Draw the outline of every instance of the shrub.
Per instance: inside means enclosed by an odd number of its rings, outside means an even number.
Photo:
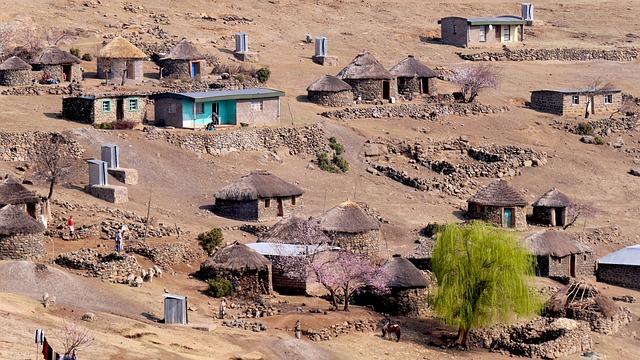
[[[347,160],[342,157],[338,155],[334,155],[332,162],[341,172],[347,172],[349,169],[349,164]]]
[[[130,130],[134,128],[137,124],[136,122],[130,121],[118,121],[113,123],[113,128],[116,130]]]
[[[256,71],[256,76],[259,82],[261,83],[265,83],[269,80],[271,73],[270,69],[266,67],[263,67]]]
[[[594,130],[590,123],[584,122],[580,122],[575,128],[575,133],[579,135],[593,135],[594,131]]]
[[[214,228],[207,232],[199,234],[197,240],[198,238],[199,243],[204,250],[210,255],[212,255],[216,248],[221,245],[224,239],[222,231],[220,228]]]
[[[69,51],[70,53],[76,57],[80,58],[80,50],[77,48],[71,48]]]
[[[86,53],[82,55],[81,59],[84,61],[92,61],[93,59],[92,55],[88,53]]]
[[[114,128],[114,123],[112,122],[107,122],[103,123],[99,123],[94,125],[94,127],[98,129],[109,130],[113,130]]]
[[[447,224],[430,223],[428,225],[420,230],[420,235],[427,237],[434,237],[438,232],[443,231]]]
[[[329,140],[329,145],[334,151],[336,156],[337,155],[341,155],[344,151],[344,145],[338,143],[335,137],[331,137]]]
[[[338,172],[338,168],[334,165],[332,163],[329,159],[328,154],[325,152],[321,152],[317,154],[317,163],[319,168],[325,171],[336,173]]]
[[[605,142],[603,138],[599,136],[595,136],[594,139],[595,144],[597,145],[601,145],[605,144]]]
[[[229,280],[221,278],[214,278],[216,279],[211,279],[207,281],[209,287],[206,293],[210,296],[218,298],[228,296],[233,293],[233,285]]]

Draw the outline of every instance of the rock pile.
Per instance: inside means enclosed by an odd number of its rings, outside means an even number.
[[[637,116],[630,116],[600,119],[582,122],[579,129],[575,122],[564,122],[557,120],[551,125],[558,129],[567,131],[574,134],[590,136],[601,136],[605,137],[617,133],[635,131],[640,124],[640,118]],[[585,131],[589,132],[585,135]]]
[[[82,249],[77,251],[61,254],[54,260],[58,265],[73,269],[86,271],[86,275],[114,283],[129,284],[141,275],[142,268],[138,263],[135,257],[130,255],[113,253],[106,254],[102,254],[93,249]]]
[[[240,318],[259,318],[272,316],[276,315],[280,313],[279,309],[269,305],[263,304],[259,304],[250,304],[240,307],[240,314],[237,316]]]
[[[590,231],[579,234],[579,241],[585,244],[594,245],[591,247],[597,248],[603,246],[607,246],[616,245],[616,247],[622,247],[632,245],[636,243],[634,240],[625,235],[620,232],[620,228],[616,225],[607,227],[597,228]]]
[[[350,320],[339,324],[335,324],[328,327],[316,330],[312,329],[307,329],[303,330],[303,334],[313,341],[325,341],[339,336],[348,334],[354,331],[361,332],[372,332],[376,330],[377,324],[376,320]]]
[[[254,332],[259,332],[266,331],[267,327],[263,323],[255,322],[250,322],[242,320],[236,319],[234,320],[227,320],[223,321],[222,325],[228,327],[233,328],[237,328],[245,330],[250,330]]]
[[[547,49],[522,49],[512,50],[505,47],[502,52],[484,52],[468,54],[457,53],[462,59],[472,61],[547,61],[551,60],[564,61],[579,61],[602,60],[623,62],[634,61],[640,57],[640,50],[635,48],[621,48],[612,50],[594,49],[561,48]]]
[[[443,117],[452,115],[459,116],[473,116],[481,114],[491,114],[509,111],[509,107],[498,107],[476,103],[444,102],[446,103],[401,104],[399,105],[381,105],[369,107],[350,107],[339,110],[323,112],[319,115],[330,118],[349,120],[353,119],[402,118],[422,119],[436,121]]]
[[[138,254],[147,258],[162,269],[166,271],[172,270],[172,266],[178,264],[190,264],[202,258],[206,255],[203,250],[199,247],[185,243],[176,243],[153,246],[141,241],[130,242],[126,247],[126,251]]]
[[[299,127],[258,128],[245,130],[225,131],[213,133],[178,133],[167,130],[147,127],[145,131],[148,140],[163,140],[178,147],[192,151],[216,156],[236,151],[275,151],[279,148],[288,148],[290,155],[313,155],[322,151],[327,151],[328,145],[324,130],[316,124]]]
[[[7,88],[0,91],[0,95],[10,96],[8,95],[19,96],[30,96],[53,95],[77,95],[83,93],[83,86],[77,83],[71,83],[67,86],[45,85],[34,85],[15,87]]]
[[[65,135],[57,132],[27,132],[19,133],[5,132],[1,131],[0,134],[0,160],[5,161],[30,161],[37,150],[38,144],[51,141],[54,137],[61,140],[64,144],[62,148],[63,156],[67,157],[78,158],[86,151],[81,147],[79,143]]]

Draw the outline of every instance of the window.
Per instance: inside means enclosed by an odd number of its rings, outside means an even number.
[[[176,104],[172,103],[170,105],[169,103],[168,112],[170,114],[175,114],[176,112]]]
[[[130,112],[134,112],[139,111],[139,99],[135,98],[137,99],[128,99],[128,108]]]
[[[613,98],[612,94],[606,94],[608,95],[604,95],[604,104],[612,104],[613,100]]]
[[[580,101],[579,95],[573,95],[572,98],[572,105],[577,105],[580,103],[579,99]]]
[[[102,112],[108,113],[106,112],[111,112],[111,100],[103,100],[102,103]]]
[[[506,25],[507,26],[502,26],[503,41],[507,42],[511,41],[511,37],[510,26]]]
[[[486,26],[481,26],[479,29],[479,41],[482,42],[486,42],[486,38],[487,28]]]
[[[269,208],[270,206],[270,200],[272,199],[266,199],[264,200],[265,208]]]
[[[291,199],[291,205],[295,206],[296,204],[296,198],[294,195]]]
[[[204,114],[205,110],[203,109],[205,108],[204,103],[196,103],[196,114]]]
[[[584,255],[583,257],[584,261],[587,261],[587,255]]]
[[[252,101],[251,104],[251,110],[254,111],[263,111],[263,101]]]
[[[559,265],[560,264],[562,264],[562,258],[558,258]]]

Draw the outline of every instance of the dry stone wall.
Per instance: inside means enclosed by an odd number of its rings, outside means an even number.
[[[320,113],[324,117],[344,120],[378,118],[403,118],[422,119],[435,121],[447,116],[474,116],[482,114],[491,114],[509,111],[509,107],[498,107],[476,103],[440,102],[430,102],[420,104],[381,105],[368,107],[351,107],[339,110]]]
[[[65,146],[63,148],[66,156],[78,158],[84,153],[84,149],[77,142],[66,135],[56,132],[39,132],[34,132],[15,133],[9,132],[0,132],[0,156],[0,160],[5,161],[29,161],[36,152],[38,144],[45,142],[50,142],[52,138],[61,139]]]
[[[46,251],[44,244],[47,239],[47,237],[41,234],[34,234],[30,235],[17,235],[0,237],[0,260],[9,259],[40,259],[46,255]]]
[[[467,54],[463,53],[457,53],[462,59],[472,61],[547,61],[551,60],[564,61],[581,61],[602,60],[623,62],[636,61],[640,56],[640,50],[636,48],[623,48],[610,50],[596,49],[554,48],[556,49],[523,49],[511,50],[505,47],[502,52],[483,52]]]
[[[0,95],[29,96],[52,95],[77,95],[82,93],[83,87],[77,83],[71,83],[66,86],[62,85],[33,85],[13,87],[0,90]]]

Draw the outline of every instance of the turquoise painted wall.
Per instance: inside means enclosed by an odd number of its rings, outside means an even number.
[[[220,121],[221,125],[237,125],[236,118],[236,100],[225,100],[220,102],[219,103],[219,111]]]
[[[194,102],[189,100],[182,100],[182,110],[183,128],[199,128],[204,127],[211,122],[214,102],[204,102],[204,112],[201,114],[195,114],[195,122],[194,119]],[[218,103],[218,114],[220,118],[220,125],[236,125],[236,100],[224,100],[219,102]]]

